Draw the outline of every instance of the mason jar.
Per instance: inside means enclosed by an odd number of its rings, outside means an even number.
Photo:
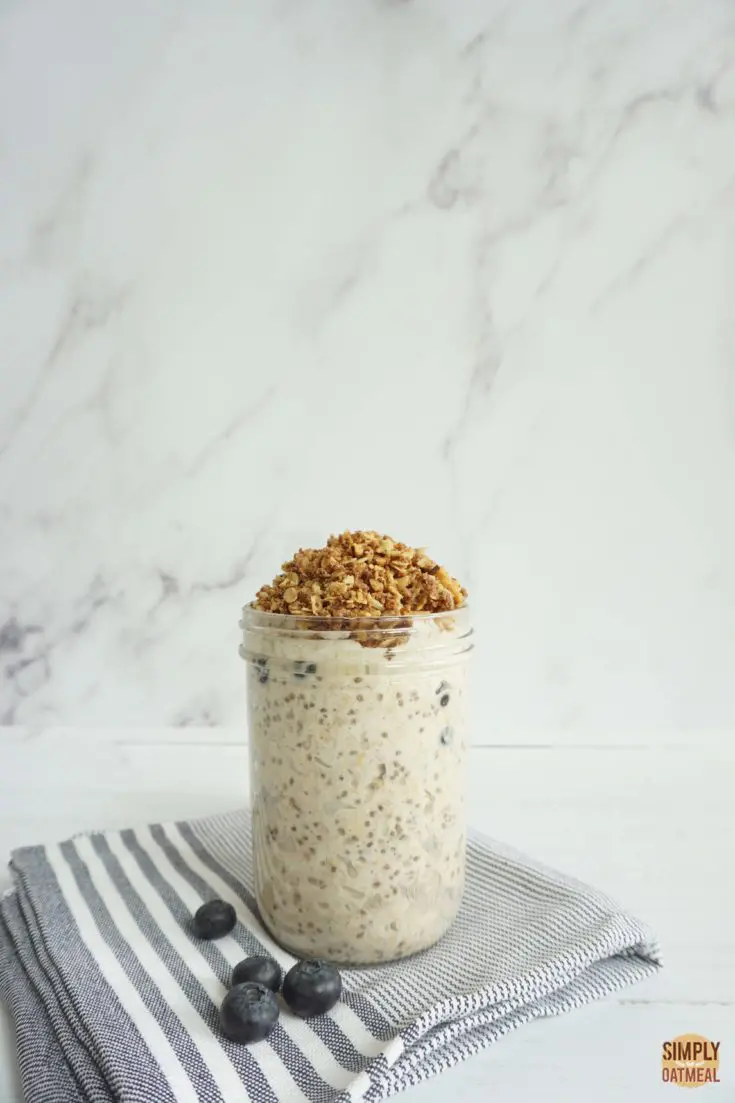
[[[338,963],[369,964],[404,958],[435,943],[450,926],[461,904],[465,869],[465,763],[468,738],[468,660],[472,645],[468,607],[407,618],[323,619],[262,612],[248,605],[243,611],[241,653],[247,668],[250,774],[255,895],[262,920],[275,939],[297,956],[324,958]]]

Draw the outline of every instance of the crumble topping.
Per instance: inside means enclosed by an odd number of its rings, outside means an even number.
[[[457,608],[464,603],[468,592],[445,569],[429,558],[423,548],[415,549],[378,532],[359,530],[330,536],[325,547],[318,549],[300,549],[282,568],[282,573],[258,591],[253,607],[266,612],[329,618],[404,616],[420,613],[439,613]]]

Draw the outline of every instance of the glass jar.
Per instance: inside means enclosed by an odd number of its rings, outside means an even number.
[[[329,620],[260,612],[249,606],[243,612],[244,640],[240,652],[247,665],[250,764],[255,892],[261,918],[277,941],[295,954],[354,965],[402,959],[437,942],[455,918],[463,894],[466,838],[465,805],[465,762],[468,737],[468,658],[472,647],[468,608],[407,618]]]

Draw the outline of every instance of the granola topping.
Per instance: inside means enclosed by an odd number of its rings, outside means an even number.
[[[429,558],[423,548],[416,549],[374,531],[348,531],[330,537],[325,548],[300,550],[283,566],[281,574],[258,591],[254,605],[256,609],[273,613],[330,618],[405,616],[420,613],[439,613],[457,608],[464,603],[467,592],[444,568]]]

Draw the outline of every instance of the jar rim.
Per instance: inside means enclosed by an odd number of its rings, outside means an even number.
[[[471,609],[470,603],[466,601],[452,609],[430,613],[420,612],[388,613],[377,616],[329,616],[310,614],[296,614],[272,612],[259,609],[251,602],[242,607],[243,620],[240,627],[245,627],[246,618],[250,623],[285,627],[297,625],[300,630],[335,631],[353,630],[374,631],[383,628],[389,630],[401,627],[409,628],[415,621],[427,624],[453,618],[461,615],[463,619]]]

